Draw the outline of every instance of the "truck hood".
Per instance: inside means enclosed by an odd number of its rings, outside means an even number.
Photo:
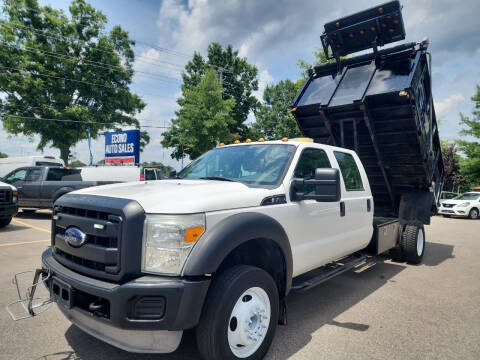
[[[11,185],[0,181],[0,187],[4,188],[5,187],[10,188],[13,190],[11,191],[16,191],[17,189],[13,186]]]
[[[237,182],[232,182],[209,180],[179,180],[167,180],[144,182],[133,182],[92,187],[72,192],[71,194],[79,194],[97,196],[103,196],[135,200],[142,206],[147,213],[175,214],[205,212],[258,206],[265,197],[284,193],[283,186],[273,189],[253,187]]]

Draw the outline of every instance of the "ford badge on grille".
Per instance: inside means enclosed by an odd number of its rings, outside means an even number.
[[[86,234],[82,231],[79,229],[75,227],[70,227],[65,231],[65,235],[64,239],[70,246],[75,247],[79,247],[83,245],[86,241]]]

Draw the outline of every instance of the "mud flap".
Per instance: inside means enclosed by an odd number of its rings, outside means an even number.
[[[41,269],[37,269],[34,271],[27,271],[15,274],[11,282],[15,285],[17,292],[18,300],[12,302],[6,305],[6,309],[13,321],[25,319],[38,315],[48,310],[53,302],[50,291],[48,291],[48,297],[35,297],[38,284],[44,284],[48,285],[48,283],[51,278],[51,273]],[[32,285],[28,287],[24,296],[21,289],[20,280],[28,274],[31,274],[34,273]],[[46,273],[46,277],[42,275]]]

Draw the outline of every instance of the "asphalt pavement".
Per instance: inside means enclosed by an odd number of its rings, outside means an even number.
[[[426,251],[423,264],[414,266],[387,260],[359,273],[348,272],[302,294],[293,294],[288,297],[288,325],[278,327],[275,339],[266,359],[329,359],[480,359],[480,221],[434,217],[431,225],[426,227]],[[193,332],[186,332],[179,349],[171,355],[153,355],[131,354],[108,345],[84,333],[66,320],[55,306],[35,318],[13,322],[5,310],[6,304],[16,299],[16,294],[11,279],[15,273],[34,269],[40,265],[40,254],[49,245],[51,213],[43,211],[35,214],[19,214],[8,227],[0,231],[0,359],[40,359],[44,360],[77,359],[125,359],[148,360],[198,359]]]

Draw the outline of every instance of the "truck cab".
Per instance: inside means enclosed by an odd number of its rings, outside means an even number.
[[[11,221],[13,217],[17,214],[18,210],[18,206],[17,202],[18,198],[18,193],[17,189],[13,186],[6,183],[0,182],[0,228],[7,226]]]

